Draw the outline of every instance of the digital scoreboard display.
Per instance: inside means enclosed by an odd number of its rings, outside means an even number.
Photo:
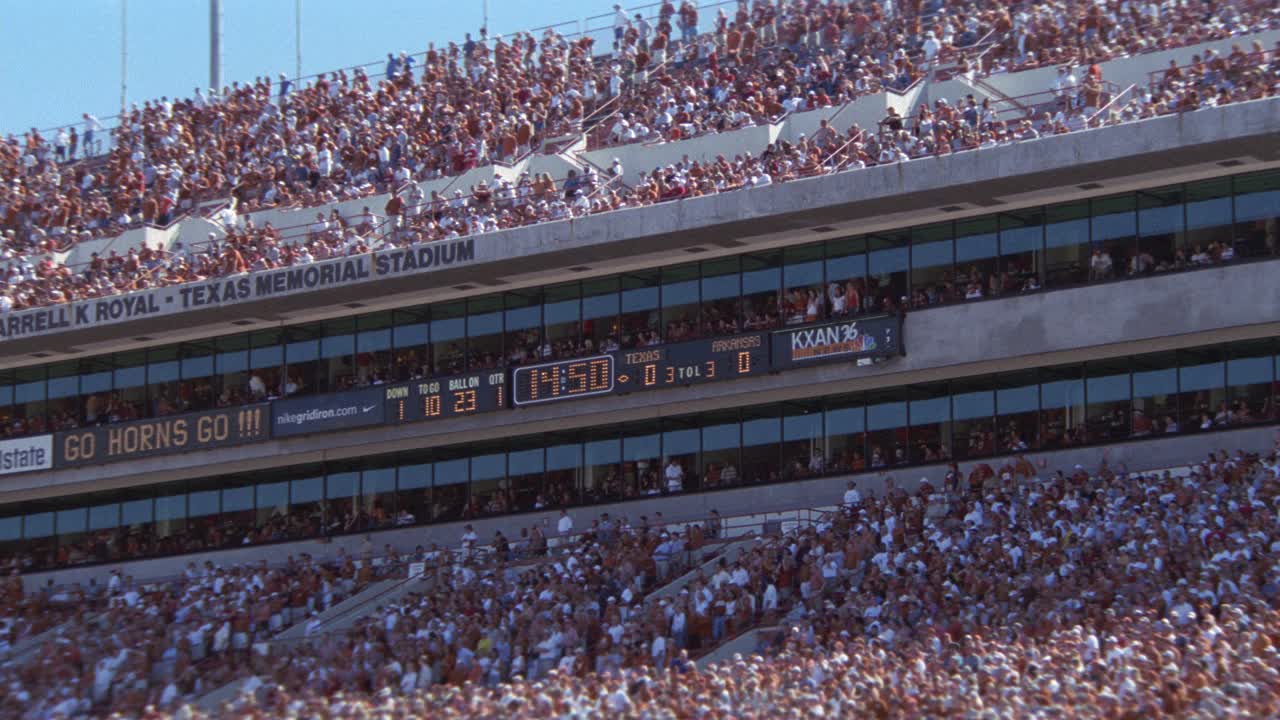
[[[590,357],[515,368],[512,372],[513,405],[522,406],[578,398],[682,386],[765,374],[770,371],[768,333],[751,333],[745,335],[649,347]]]
[[[506,407],[506,373],[501,370],[485,370],[451,377],[413,381],[386,387],[384,392],[386,405],[386,420],[393,423],[412,422],[443,418],[457,417],[498,410]]]
[[[615,391],[621,393],[680,386],[766,374],[770,371],[768,333],[751,333],[738,336],[703,340],[618,352]]]
[[[600,355],[591,357],[518,367],[512,371],[513,405],[520,406],[608,394],[613,392],[615,387],[615,359],[613,355]]]

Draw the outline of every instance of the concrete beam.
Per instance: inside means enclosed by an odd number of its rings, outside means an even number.
[[[0,504],[66,494],[249,471],[497,439],[688,414],[729,407],[801,399],[1063,363],[1122,356],[1245,339],[1280,336],[1280,290],[1273,281],[1277,262],[1264,261],[1147,278],[994,299],[909,313],[903,333],[908,355],[865,367],[837,363],[742,380],[519,408],[462,418],[299,437],[257,444],[0,478]],[[1248,288],[1249,292],[1223,293],[1222,288]]]
[[[518,536],[519,529],[540,525],[554,531],[558,518],[557,510],[390,530],[380,532],[242,548],[25,574],[21,577],[28,593],[52,580],[57,585],[104,583],[112,570],[117,568],[141,582],[180,575],[188,562],[209,560],[222,567],[266,561],[273,566],[285,563],[286,557],[308,553],[318,560],[335,559],[341,550],[360,558],[366,545],[378,551],[386,544],[399,551],[410,552],[418,545],[459,546],[464,524],[471,524],[483,543],[489,541],[499,529],[509,537]],[[853,480],[864,496],[880,494],[888,476],[896,477],[898,485],[910,491],[926,478],[939,488],[948,467],[942,464],[884,471],[663,497],[645,497],[629,501],[568,509],[576,528],[586,528],[604,512],[636,522],[642,514],[654,519],[660,511],[667,525],[705,520],[715,508],[730,526],[739,515],[760,518],[765,511],[782,517],[789,511],[839,503],[848,481]],[[1221,432],[1148,438],[1109,446],[1109,464],[1114,468],[1123,466],[1132,472],[1169,469],[1201,461],[1211,452],[1222,450],[1264,451],[1272,447],[1276,426],[1261,426]],[[1104,451],[1100,446],[1027,454],[1034,461],[1043,461],[1046,473],[1080,464],[1091,471],[1096,469]],[[977,463],[963,462],[960,469],[966,473]]]

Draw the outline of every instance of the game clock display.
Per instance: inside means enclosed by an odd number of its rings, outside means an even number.
[[[481,371],[445,378],[413,381],[385,387],[386,419],[392,423],[411,422],[469,415],[506,408],[506,376],[502,370]]]
[[[615,360],[613,355],[599,355],[585,358],[518,367],[512,371],[513,403],[517,406],[545,403],[574,398],[610,394],[615,388]]]
[[[625,393],[740,378],[770,372],[767,333],[752,333],[746,335],[673,344],[515,368],[512,372],[513,405],[522,406],[585,397]]]

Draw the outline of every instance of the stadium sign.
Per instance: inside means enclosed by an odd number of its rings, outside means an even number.
[[[279,438],[329,431],[344,430],[383,423],[385,406],[383,387],[373,388],[275,401],[272,406],[272,436]]]
[[[238,445],[268,439],[270,430],[267,404],[209,411],[60,432],[55,435],[54,454],[57,467],[69,467]]]
[[[774,332],[772,346],[773,368],[779,369],[831,361],[843,361],[903,354],[901,316],[881,316],[877,317],[829,323]]]
[[[53,465],[53,436],[49,434],[0,441],[0,475],[4,475],[52,469]]]
[[[384,278],[417,274],[474,263],[477,259],[475,238],[467,238],[406,247],[229,277],[171,286],[61,305],[12,312],[0,317],[0,341],[35,337],[61,332],[102,326],[199,309],[205,309],[269,299],[293,294],[348,286]],[[490,259],[498,259],[498,247],[491,243]]]

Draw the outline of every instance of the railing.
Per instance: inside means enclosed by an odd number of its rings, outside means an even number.
[[[1130,85],[1120,92],[1113,94],[1109,101],[1086,119],[1086,126],[1091,127],[1097,127],[1103,122],[1111,111],[1113,107],[1117,105],[1121,99],[1129,95],[1136,88],[1136,83]]]
[[[847,149],[856,143],[862,141],[865,136],[865,130],[860,129],[857,133],[825,157],[821,163],[821,167],[827,168],[828,166],[834,172],[844,167],[847,161],[843,158],[840,162],[832,164],[832,161],[844,154]]]

